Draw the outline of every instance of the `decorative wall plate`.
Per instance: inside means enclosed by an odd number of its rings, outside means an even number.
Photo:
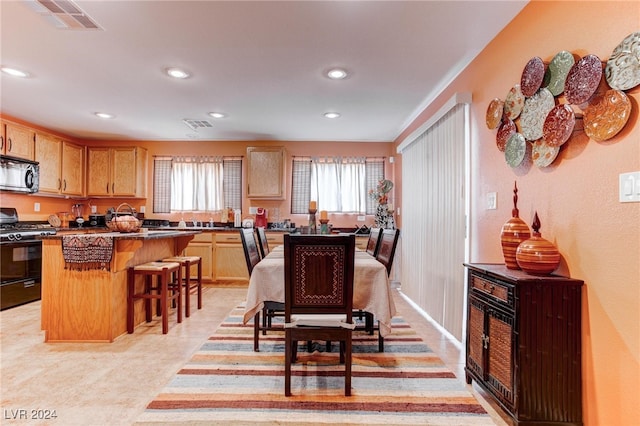
[[[602,95],[596,96],[585,109],[583,113],[583,121],[585,133],[592,139],[599,142],[610,139],[618,133],[624,127],[628,120],[631,113],[631,102],[625,93],[619,90],[614,89],[610,89]]]
[[[486,117],[486,124],[489,129],[496,129],[500,124],[502,119],[504,106],[504,102],[498,98],[494,98],[490,103],[487,110]]]
[[[555,107],[555,102],[554,97],[548,89],[543,88],[531,97],[526,99],[524,107],[520,117],[521,131],[526,140],[533,141],[543,137],[543,126],[548,113]]]
[[[538,57],[534,57],[526,64],[521,77],[521,89],[524,96],[529,97],[533,96],[538,90],[540,88],[544,78],[545,72],[545,67],[542,59]]]
[[[505,147],[509,138],[512,134],[516,133],[517,129],[515,123],[511,120],[503,120],[500,126],[496,135],[496,144],[499,150],[503,152],[505,151]]]
[[[561,51],[555,55],[549,64],[548,68],[549,78],[549,83],[546,87],[554,96],[558,96],[564,91],[566,78],[569,71],[575,63],[575,59],[571,53],[567,51]]]
[[[548,114],[543,125],[543,138],[546,144],[551,147],[558,147],[565,143],[568,140],[572,133],[575,125],[575,115],[573,110],[568,104],[559,104],[552,109]]]
[[[623,90],[627,90],[640,85],[640,32],[634,32],[628,36],[615,48],[607,62],[605,69],[605,76],[608,83],[613,89]]]
[[[526,143],[525,139],[523,135],[519,133],[513,133],[509,138],[506,145],[505,150],[505,159],[508,165],[514,168],[519,166],[522,162],[525,156],[526,150]]]
[[[523,95],[519,84],[515,84],[510,90],[505,99],[504,108],[504,114],[507,119],[514,120],[519,116],[523,108],[525,99],[524,95]]]
[[[579,105],[583,104],[589,100],[593,95],[598,87],[602,76],[602,61],[595,55],[591,54],[585,56],[573,65],[567,76],[565,84],[565,95],[567,100],[570,104]]]
[[[535,165],[540,168],[549,166],[553,162],[557,156],[559,152],[560,148],[557,146],[550,146],[546,143],[544,139],[539,139],[533,143],[532,148],[532,159]]]

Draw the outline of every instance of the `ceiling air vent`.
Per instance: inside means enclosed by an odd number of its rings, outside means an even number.
[[[25,0],[28,5],[34,10],[57,28],[63,29],[82,30],[103,30],[89,16],[70,0]]]
[[[202,128],[213,128],[213,126],[209,121],[205,120],[188,119],[184,119],[183,122],[191,129],[195,131]]]

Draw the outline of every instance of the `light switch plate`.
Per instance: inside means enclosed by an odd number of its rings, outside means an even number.
[[[619,202],[623,203],[630,202],[640,202],[640,171],[636,172],[623,173],[619,175]]]
[[[489,192],[491,193],[487,193],[487,205],[486,209],[489,210],[493,210],[497,209],[497,193],[495,192]]]
[[[35,202],[34,205],[34,212],[40,212],[40,207],[41,207],[39,202]]]
[[[249,210],[249,214],[257,214],[257,207],[250,207]]]

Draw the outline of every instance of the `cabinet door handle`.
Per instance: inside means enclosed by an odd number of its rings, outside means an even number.
[[[12,151],[12,139],[10,138],[8,138],[8,151]]]
[[[115,193],[115,183],[112,183],[112,194]]]
[[[63,180],[64,185],[63,186],[63,190],[66,190],[66,185],[67,187],[66,183],[66,179]]]
[[[4,136],[0,136],[0,149],[3,149],[4,147]]]
[[[62,182],[61,179],[58,179],[58,184],[57,189],[60,190],[62,186]]]
[[[107,182],[106,187],[106,193],[109,193],[109,185]]]

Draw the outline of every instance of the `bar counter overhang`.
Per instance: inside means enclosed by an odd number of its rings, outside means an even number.
[[[41,320],[41,327],[45,334],[45,342],[112,342],[119,336],[126,333],[127,287],[127,268],[148,262],[160,260],[164,258],[179,255],[199,231],[178,231],[165,230],[130,233],[109,232],[100,235],[113,237],[114,241],[113,255],[108,269],[77,270],[65,267],[62,246],[63,234],[41,237],[43,242]],[[143,303],[137,303],[134,318],[136,326],[145,321]],[[143,285],[141,279],[135,286]]]

